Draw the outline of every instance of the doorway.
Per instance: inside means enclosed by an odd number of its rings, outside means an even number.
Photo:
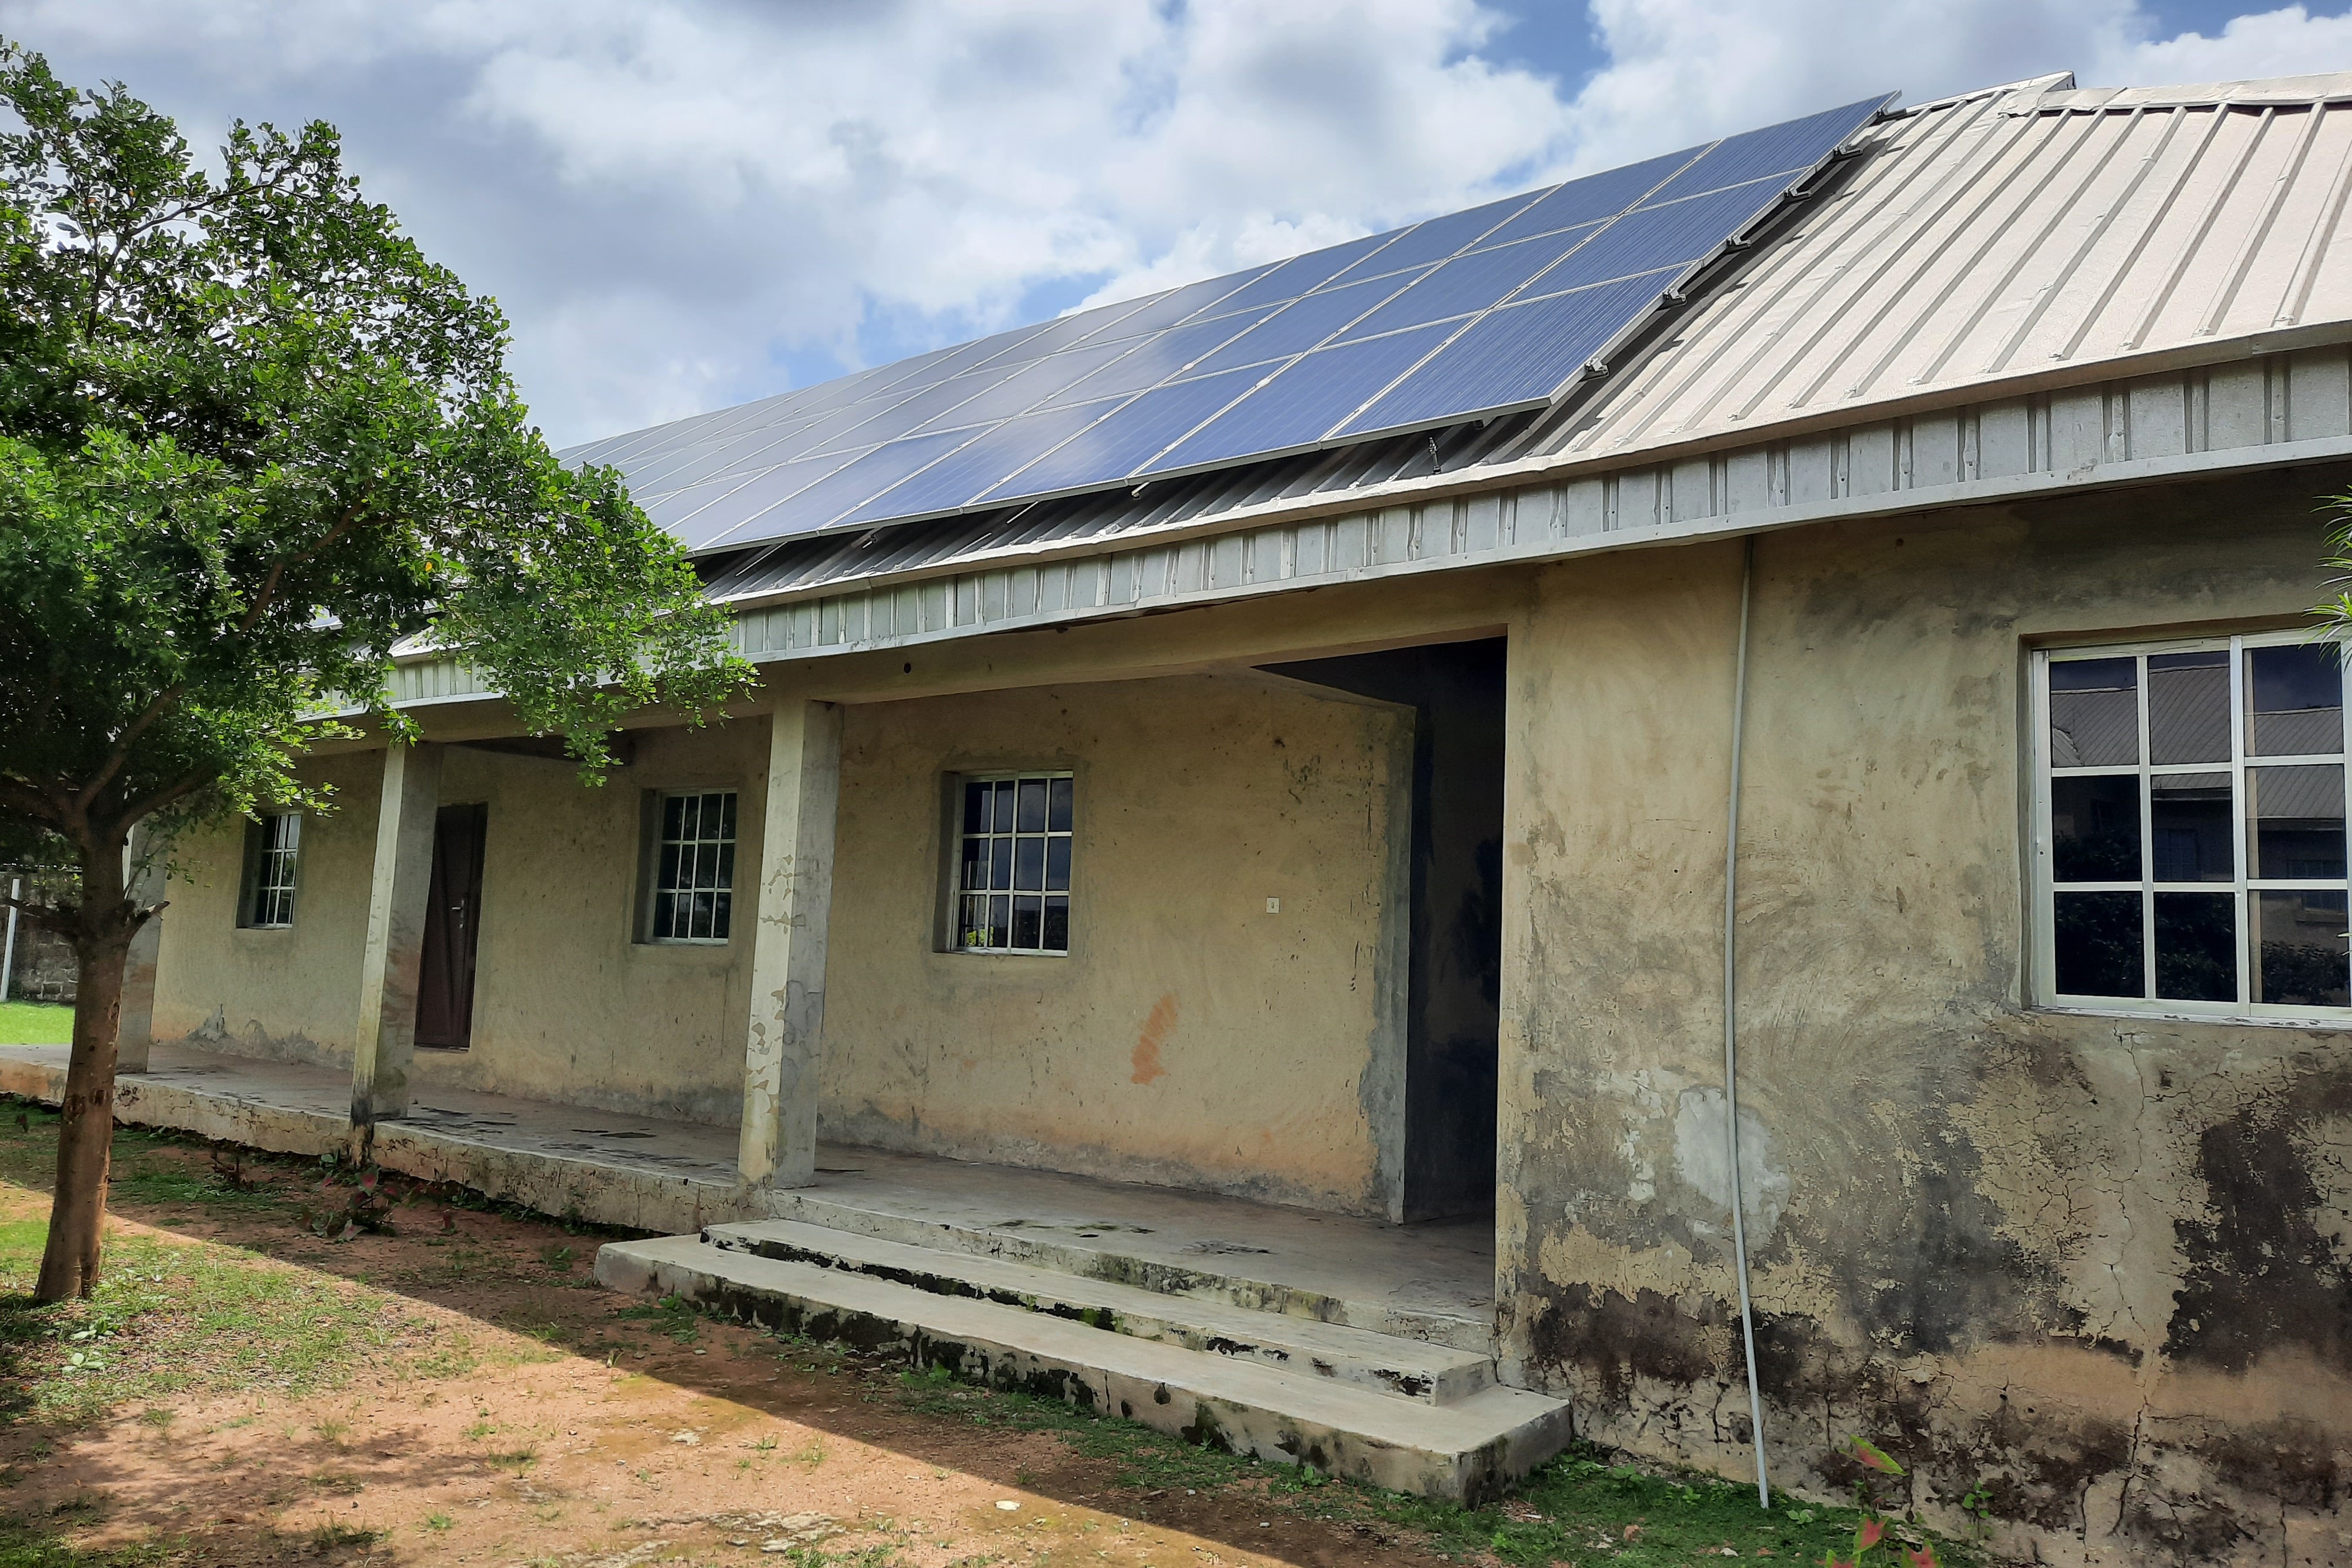
[[[1490,1213],[1495,1205],[1501,946],[1505,679],[1507,638],[1492,638],[1264,666],[1270,673],[1408,706],[1415,713],[1411,832],[1403,1218],[1409,1222]]]
[[[441,807],[436,817],[434,851],[419,975],[415,1044],[421,1047],[464,1051],[470,1043],[481,899],[487,806],[480,803]]]

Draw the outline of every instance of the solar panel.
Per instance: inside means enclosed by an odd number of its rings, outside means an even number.
[[[948,348],[767,400],[574,448],[567,459],[616,464],[650,515],[696,551],[1003,506],[1544,406],[1651,315],[1660,298],[1759,222],[1890,101],[1876,98],[1271,264]]]

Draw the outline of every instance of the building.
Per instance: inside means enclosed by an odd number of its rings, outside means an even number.
[[[1218,460],[989,507],[827,502],[830,530],[743,542],[788,465],[742,465],[742,433],[821,406],[782,399],[601,444],[656,517],[698,544],[763,677],[759,699],[716,728],[643,715],[608,785],[590,789],[448,658],[419,652],[399,677],[426,746],[320,748],[343,809],[192,843],[126,1042],[122,1113],[299,1148],[363,1134],[383,1161],[681,1237],[607,1250],[604,1272],[1122,1406],[1146,1420],[1400,1484],[1477,1493],[1577,1434],[1744,1474],[1750,1435],[1733,1215],[1743,1217],[1766,1453],[1781,1485],[1836,1493],[1843,1437],[1866,1433],[1912,1464],[1921,1508],[1951,1521],[1972,1489],[2007,1541],[2054,1563],[2352,1561],[2352,1060],[2340,669],[2307,629],[2331,579],[2320,500],[2352,486],[2352,74],[2189,89],[2082,90],[2060,76],[1871,116],[1690,274],[1654,284],[1567,397],[1480,418]],[[10,1049],[0,1084],[54,1092],[62,1056]]]

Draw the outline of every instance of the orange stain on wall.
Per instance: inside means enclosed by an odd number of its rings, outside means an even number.
[[[1174,993],[1168,993],[1160,998],[1144,1024],[1132,1054],[1132,1082],[1146,1085],[1167,1073],[1161,1061],[1161,1047],[1174,1031],[1178,1019],[1178,1002]]]

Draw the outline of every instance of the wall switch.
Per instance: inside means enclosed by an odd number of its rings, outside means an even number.
[[[1270,896],[1265,899],[1265,912],[1270,915],[1280,913],[1281,902],[1279,896]]]

